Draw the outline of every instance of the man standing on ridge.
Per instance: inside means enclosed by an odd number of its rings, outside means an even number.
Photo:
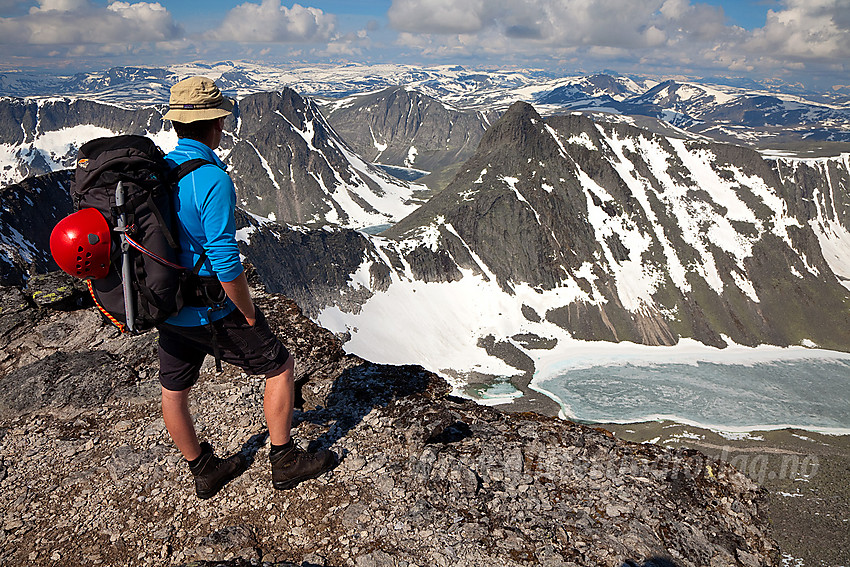
[[[171,120],[179,139],[177,147],[165,157],[175,167],[189,160],[202,159],[208,162],[180,179],[175,196],[180,265],[192,267],[205,255],[199,274],[203,275],[207,294],[226,294],[221,308],[186,306],[160,326],[159,352],[163,418],[168,432],[188,463],[194,477],[197,497],[210,499],[226,483],[244,470],[246,462],[240,453],[224,459],[215,455],[209,443],[199,442],[188,403],[190,389],[196,383],[205,355],[213,355],[254,375],[265,375],[264,410],[269,432],[273,488],[286,490],[307,479],[314,478],[336,465],[336,454],[325,449],[311,454],[299,448],[290,435],[294,406],[294,359],[270,329],[264,316],[251,299],[235,236],[235,189],[224,165],[214,152],[221,140],[225,118],[232,113],[233,102],[223,96],[213,81],[205,77],[191,77],[173,85],[165,119]]]

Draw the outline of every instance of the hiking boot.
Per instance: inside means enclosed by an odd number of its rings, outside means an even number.
[[[291,447],[270,455],[273,485],[275,489],[282,490],[291,488],[305,480],[312,479],[333,468],[337,462],[337,457],[335,453],[325,449],[314,452],[304,451],[293,442]]]
[[[199,498],[204,499],[211,498],[228,482],[240,474],[245,469],[246,459],[239,453],[225,459],[220,458],[215,455],[209,443],[203,442],[201,446],[202,453],[196,466],[190,465],[190,470],[194,476],[196,493]]]

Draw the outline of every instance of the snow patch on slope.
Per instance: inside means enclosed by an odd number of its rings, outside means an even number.
[[[549,322],[530,322],[522,313],[522,304],[544,314],[552,305],[567,304],[584,295],[577,287],[561,288],[541,293],[525,284],[516,285],[514,296],[503,291],[495,280],[466,270],[461,280],[452,282],[423,282],[392,272],[392,284],[386,292],[373,294],[356,314],[343,312],[336,306],[327,307],[317,316],[317,323],[331,331],[350,333],[351,338],[345,345],[345,349],[371,361],[390,364],[407,364],[414,362],[430,370],[444,374],[457,370],[509,377],[520,375],[520,371],[489,355],[478,344],[480,338],[490,335],[501,338],[527,332],[547,337],[556,336],[565,340],[568,334]],[[458,394],[466,384],[464,380],[450,378]],[[351,285],[366,286],[363,276],[352,279]]]

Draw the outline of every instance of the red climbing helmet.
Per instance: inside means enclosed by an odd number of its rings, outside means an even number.
[[[109,271],[111,246],[111,237],[110,228],[104,216],[95,208],[86,208],[70,215],[61,220],[52,231],[50,239],[50,249],[53,257],[59,267],[68,274],[83,279],[98,279],[106,277]]]

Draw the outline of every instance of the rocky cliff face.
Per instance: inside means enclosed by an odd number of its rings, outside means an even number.
[[[530,359],[579,339],[668,345],[688,336],[709,345],[743,344],[814,345],[841,350],[850,348],[846,324],[850,232],[847,217],[849,157],[814,160],[766,159],[746,148],[659,136],[629,125],[595,122],[581,116],[542,118],[529,105],[517,104],[484,137],[476,154],[462,167],[453,184],[378,238],[347,231],[285,231],[249,218],[244,254],[252,258],[271,290],[293,295],[308,315],[349,340],[348,348],[390,363],[399,351],[435,370],[466,370],[494,357],[506,361],[509,366],[489,371],[493,374],[528,373]]]
[[[474,153],[486,129],[497,117],[496,112],[466,111],[452,108],[435,99],[403,87],[393,87],[376,93],[354,96],[322,105],[328,120],[357,153],[372,162],[421,170],[442,178],[446,168],[451,169],[464,162]],[[449,177],[440,187],[448,183]]]
[[[0,97],[0,163],[3,167],[0,171],[0,186],[16,183],[23,179],[73,167],[76,159],[76,152],[81,145],[90,139],[115,133],[138,134],[153,134],[159,132],[163,126],[160,113],[154,109],[131,110],[81,99],[58,99],[35,101]]]
[[[393,222],[415,209],[420,202],[413,199],[413,189],[407,184],[366,163],[353,153],[328,124],[313,102],[300,96],[289,88],[281,92],[257,94],[242,100],[238,110],[238,125],[234,133],[234,145],[227,158],[242,206],[252,212],[288,223],[314,225],[332,224],[351,227],[363,227]]]
[[[0,505],[5,512],[0,532],[0,562],[17,565],[101,563],[113,565],[186,564],[248,565],[258,562],[280,565],[528,565],[569,566],[586,565],[775,566],[780,562],[766,519],[764,492],[735,469],[696,453],[621,442],[602,431],[533,414],[506,414],[446,395],[447,384],[419,367],[377,365],[344,353],[338,340],[303,317],[291,300],[255,289],[256,300],[296,358],[300,392],[295,431],[303,443],[332,448],[343,460],[333,472],[286,492],[271,489],[261,400],[263,381],[227,367],[219,376],[208,365],[193,393],[198,429],[221,453],[244,452],[252,466],[211,501],[195,500],[188,469],[167,437],[160,415],[154,332],[131,338],[119,337],[86,302],[78,288],[56,275],[30,280],[28,289],[0,288],[0,442]]]
[[[0,285],[22,285],[27,275],[31,273],[44,273],[58,268],[50,255],[49,244],[50,234],[56,223],[74,210],[69,191],[72,173],[66,170],[24,180],[23,182],[0,189],[0,258]]]
[[[564,306],[551,305],[544,318],[569,330],[574,337],[592,340],[627,340],[649,344],[671,344],[684,335],[709,344],[722,345],[724,335],[741,344],[795,344],[807,338],[833,348],[848,349],[850,338],[841,320],[848,307],[846,280],[847,251],[840,248],[849,233],[846,214],[850,169],[846,158],[809,163],[765,160],[746,148],[663,138],[627,125],[599,124],[580,116],[541,118],[529,104],[517,103],[484,137],[478,150],[446,190],[382,235],[412,242],[428,233],[459,267],[496,280],[508,294],[523,281],[542,290],[572,288],[575,299]]]

